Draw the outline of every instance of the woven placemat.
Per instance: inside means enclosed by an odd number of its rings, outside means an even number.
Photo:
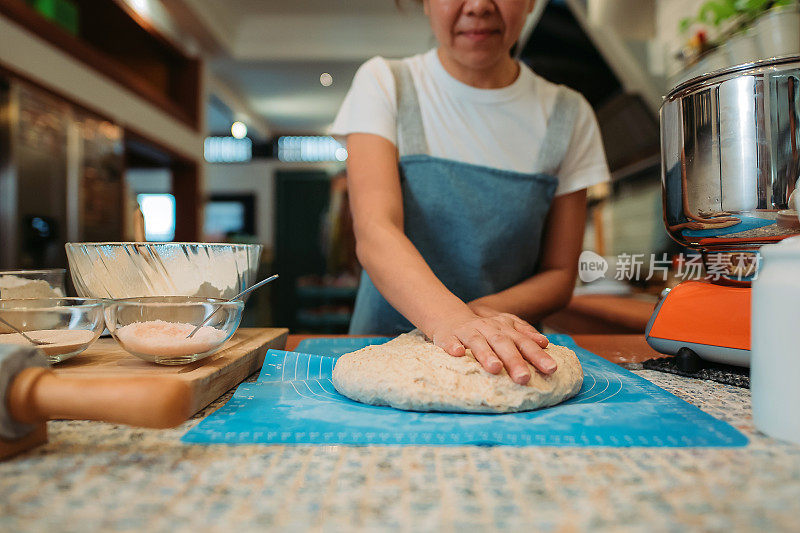
[[[750,388],[750,383],[749,368],[728,365],[704,361],[703,367],[695,371],[688,371],[684,370],[679,367],[679,361],[677,357],[664,357],[645,361],[640,365],[643,369],[660,371],[687,377],[708,380],[731,385],[743,388]]]

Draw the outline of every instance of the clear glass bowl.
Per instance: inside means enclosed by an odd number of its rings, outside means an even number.
[[[35,299],[0,299],[0,318],[35,340],[49,343],[37,346],[44,352],[51,364],[60,362],[79,354],[97,340],[104,328],[103,301],[96,299],[72,298],[39,298]],[[0,343],[31,345],[31,343],[7,325],[0,322]]]
[[[65,297],[65,269],[40,269],[38,270],[0,270],[0,299],[54,298]]]
[[[240,301],[229,302],[221,299],[177,296],[167,297],[147,297],[120,299],[108,302],[105,312],[106,326],[117,341],[128,352],[147,361],[167,365],[179,365],[193,362],[208,356],[220,348],[235,332],[241,320],[244,302]],[[186,338],[190,332],[212,313],[211,319],[191,338]]]
[[[128,243],[66,243],[66,250],[73,282],[79,295],[87,297],[116,299],[151,296],[185,296],[229,299],[255,283],[262,245],[238,244],[166,243]]]

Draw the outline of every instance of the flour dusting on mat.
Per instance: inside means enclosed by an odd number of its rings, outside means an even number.
[[[127,350],[144,354],[156,356],[182,356],[203,353],[213,349],[219,345],[226,337],[226,332],[211,326],[203,326],[190,338],[185,338],[196,328],[195,324],[154,320],[153,321],[135,322],[117,329],[115,335]]]

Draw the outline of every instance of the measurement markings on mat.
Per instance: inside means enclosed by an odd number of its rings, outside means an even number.
[[[228,403],[192,429],[182,440],[197,443],[223,443],[387,445],[472,445],[599,446],[662,446],[675,447],[698,446],[743,446],[748,439],[726,423],[716,419],[638,376],[576,346],[568,336],[551,336],[551,342],[568,346],[577,352],[586,377],[579,395],[562,404],[544,410],[505,414],[418,413],[356,403],[338,394],[330,379],[336,358],[329,354],[345,353],[372,343],[383,342],[385,338],[311,339],[297,348],[302,351],[324,351],[324,356],[271,350],[267,353],[258,382],[242,384]]]

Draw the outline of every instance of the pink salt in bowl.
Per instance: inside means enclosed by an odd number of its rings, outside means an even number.
[[[235,332],[241,321],[244,302],[211,298],[176,296],[155,296],[110,300],[105,309],[106,327],[124,350],[149,362],[168,365],[178,365],[190,363],[206,357],[218,350]],[[211,315],[211,317],[192,337],[188,337],[191,332]]]

